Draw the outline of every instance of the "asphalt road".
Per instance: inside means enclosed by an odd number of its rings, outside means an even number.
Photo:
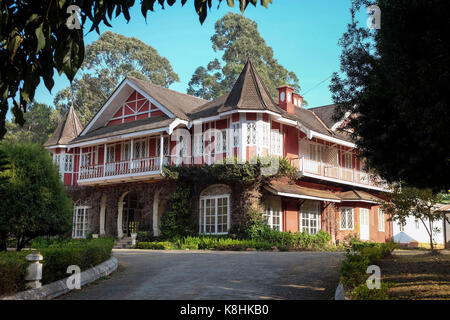
[[[60,299],[90,300],[107,299],[187,299],[299,299],[331,299],[338,283],[338,266],[343,257],[343,253],[333,252],[260,252],[256,251],[240,252],[196,251],[172,251],[114,250],[114,255],[119,261],[119,269],[106,279],[101,280],[59,298]]]

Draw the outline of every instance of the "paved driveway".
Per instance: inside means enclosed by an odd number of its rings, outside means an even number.
[[[206,251],[160,251],[114,250],[114,255],[119,261],[119,269],[108,278],[66,295],[59,299],[224,299],[331,299],[338,282],[338,266],[344,254],[333,252],[228,252]]]

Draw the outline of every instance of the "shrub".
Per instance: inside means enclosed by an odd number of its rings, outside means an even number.
[[[166,241],[164,242],[141,242],[136,245],[136,248],[141,249],[161,250],[168,250],[173,249],[175,248],[171,242]]]
[[[67,267],[71,265],[78,265],[82,271],[90,268],[110,258],[115,239],[109,238],[98,238],[100,239],[82,240],[41,240],[37,243],[33,242],[33,247],[39,250],[43,257],[43,277],[42,282],[45,284],[68,277],[67,271]]]
[[[367,257],[359,253],[354,253],[348,252],[340,267],[340,272],[341,276],[340,279],[346,289],[351,289],[366,281],[368,277],[366,273],[367,268],[369,264],[369,261]]]
[[[153,232],[151,231],[138,231],[137,234],[137,239],[136,237],[137,242],[149,242],[154,240]]]
[[[350,295],[351,299],[356,300],[388,300],[389,298],[388,291],[390,286],[392,286],[391,284],[383,283],[381,283],[380,289],[369,289],[366,284],[367,283],[362,283],[351,291],[349,295]]]
[[[31,252],[23,251],[25,252],[0,252],[0,296],[14,293],[25,289],[25,279],[26,271],[28,264],[24,257]]]

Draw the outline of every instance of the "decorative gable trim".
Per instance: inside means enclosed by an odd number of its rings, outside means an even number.
[[[120,92],[127,86],[140,94],[164,113],[170,118],[175,118],[175,115],[165,107],[158,102],[141,89],[141,88],[132,82],[129,78],[125,78],[109,98],[103,106],[89,123],[86,127],[81,133],[80,136],[85,135],[99,119],[104,112],[108,109],[111,104],[117,97]],[[104,123],[106,124],[112,119],[108,119],[108,121]],[[113,114],[115,115],[117,111]],[[122,103],[120,107],[122,107]]]

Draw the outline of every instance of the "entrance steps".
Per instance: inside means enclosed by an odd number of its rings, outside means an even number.
[[[120,239],[116,239],[114,247],[116,249],[130,249],[132,246],[132,238],[130,237],[124,237]]]

